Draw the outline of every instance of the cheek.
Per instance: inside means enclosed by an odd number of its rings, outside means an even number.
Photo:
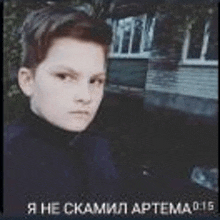
[[[57,103],[53,104],[58,97],[56,97],[57,91],[56,94],[52,87],[51,88],[47,86],[44,84],[40,84],[36,85],[34,94],[32,99],[35,104],[36,105],[41,108],[50,108],[51,104],[53,107]]]
[[[95,102],[97,107],[98,107],[103,98],[104,90],[104,88],[100,89],[95,92],[94,91],[93,98],[94,102]]]
[[[58,94],[61,94],[59,93],[63,91],[59,88],[60,87],[56,85],[56,83],[50,81],[46,78],[40,81],[40,82],[36,84],[36,93],[42,97],[44,99],[51,99],[56,98]]]

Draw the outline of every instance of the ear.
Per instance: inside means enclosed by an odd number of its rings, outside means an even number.
[[[19,70],[18,75],[18,83],[21,89],[25,95],[29,97],[33,94],[34,78],[34,74],[31,70],[31,69],[25,67],[21,67]]]

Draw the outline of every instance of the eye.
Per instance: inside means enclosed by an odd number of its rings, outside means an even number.
[[[90,80],[90,83],[93,84],[101,85],[105,83],[105,79],[99,78],[94,78]]]
[[[65,73],[58,73],[57,72],[56,77],[62,81],[68,81],[72,80],[72,77],[69,75]]]

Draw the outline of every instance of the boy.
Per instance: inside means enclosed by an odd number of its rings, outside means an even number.
[[[24,214],[28,212],[28,203],[36,202],[38,208],[41,202],[47,203],[53,201],[64,203],[69,201],[80,202],[84,199],[89,202],[95,201],[99,198],[111,198],[116,190],[118,176],[114,165],[110,157],[108,142],[96,133],[86,131],[96,114],[102,99],[105,80],[106,60],[112,34],[111,29],[102,20],[94,19],[83,13],[70,8],[65,8],[48,7],[31,13],[24,22],[22,35],[23,53],[22,65],[18,73],[18,83],[23,93],[29,98],[30,110],[25,116],[7,127],[5,136],[4,175],[4,211],[6,215],[13,215]],[[43,213],[38,209],[35,213]]]

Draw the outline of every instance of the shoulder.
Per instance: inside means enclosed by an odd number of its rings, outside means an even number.
[[[29,130],[27,125],[23,123],[20,119],[17,120],[8,125],[5,125],[4,128],[4,148],[6,152],[12,150],[13,146],[13,145],[18,144],[18,140],[23,140],[28,132],[28,130]]]
[[[116,164],[112,156],[112,148],[111,141],[107,136],[107,135],[99,131],[92,132],[82,135],[84,149],[86,153],[86,155],[92,166],[94,166],[98,169],[102,170],[105,175],[107,175],[106,178],[112,176],[113,178],[117,178],[117,175]]]
[[[4,125],[4,136],[9,138],[10,139],[16,138],[18,136],[26,130],[27,126],[27,125],[24,124],[21,119],[19,119],[15,121],[10,124],[6,125]]]
[[[96,154],[97,157],[103,157],[103,156],[107,157],[111,155],[111,141],[106,134],[98,130],[94,130],[91,132],[89,132],[82,134],[81,139],[85,148],[88,152]]]

